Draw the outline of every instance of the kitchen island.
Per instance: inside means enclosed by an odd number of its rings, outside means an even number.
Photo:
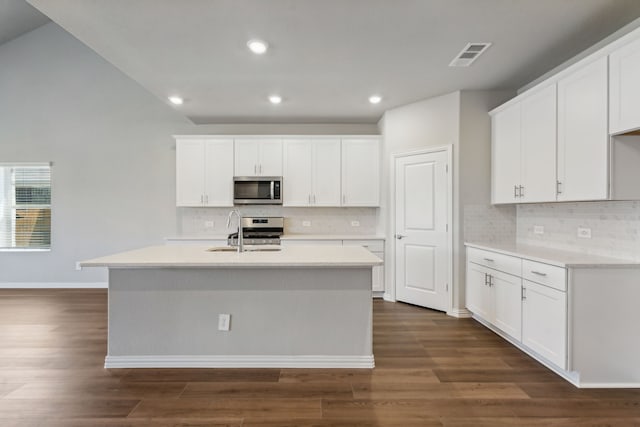
[[[104,267],[109,268],[108,349],[104,365],[108,368],[171,367],[270,367],[373,368],[374,364],[372,349],[372,268],[383,262],[364,248],[356,246],[302,246],[275,248],[271,251],[223,252],[210,252],[207,245],[168,245],[150,247],[81,262],[81,267]],[[229,330],[219,330],[220,315],[230,314]]]

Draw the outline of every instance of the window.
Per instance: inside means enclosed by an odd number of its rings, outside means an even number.
[[[49,164],[0,164],[0,249],[9,250],[45,250],[50,249],[51,243],[51,168]]]

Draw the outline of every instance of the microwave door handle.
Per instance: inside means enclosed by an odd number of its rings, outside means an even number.
[[[275,184],[273,180],[270,183],[270,197],[272,201],[275,197],[274,188],[274,184]]]

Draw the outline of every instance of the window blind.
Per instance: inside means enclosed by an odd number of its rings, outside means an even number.
[[[16,164],[12,165],[0,164],[0,249],[49,249],[51,245],[51,168],[49,164]]]

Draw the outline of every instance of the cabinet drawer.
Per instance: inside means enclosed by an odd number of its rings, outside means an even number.
[[[384,252],[384,241],[380,240],[343,240],[343,246],[362,246],[372,252]]]
[[[518,276],[520,276],[522,264],[520,258],[489,251],[482,250],[474,248],[467,248],[467,260],[471,262],[498,270],[507,273]]]
[[[553,266],[548,264],[527,260],[522,260],[522,277],[530,281],[537,283],[562,291],[566,291],[566,269],[561,267]]]

